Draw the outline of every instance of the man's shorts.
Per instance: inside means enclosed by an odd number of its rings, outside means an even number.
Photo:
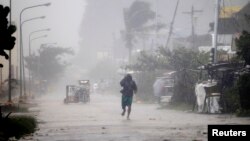
[[[123,110],[126,106],[131,106],[132,105],[133,97],[134,96],[128,96],[123,94],[122,97],[122,106]]]

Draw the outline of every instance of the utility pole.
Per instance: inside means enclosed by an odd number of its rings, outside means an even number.
[[[174,23],[177,11],[179,3],[179,0],[178,0],[176,6],[173,18],[171,22],[170,27],[169,33],[166,44],[166,48],[168,48],[168,44],[170,40],[172,34],[173,28]]]
[[[217,41],[218,27],[218,22],[220,7],[220,0],[216,0],[215,7],[215,16],[214,23],[215,21],[214,26],[214,30],[213,39],[213,43],[212,41],[213,45],[212,43],[214,50],[214,60],[213,58],[214,62],[212,63],[216,63],[217,61]]]
[[[155,37],[154,35],[155,39],[154,38],[155,41],[153,45],[154,50],[155,48],[159,47],[158,42],[158,0],[155,0],[155,26],[156,24],[155,33]]]
[[[11,58],[12,60],[11,50],[9,50],[9,79],[8,77],[9,81],[8,85],[9,87],[9,92],[8,96],[9,94],[8,101],[10,104],[12,102],[11,93],[11,85],[12,79],[11,74],[12,76],[11,72],[12,74],[12,67],[11,63],[12,65],[11,61],[12,63]],[[11,17],[12,13],[11,15],[12,11],[11,13],[12,9],[12,0],[10,0],[10,11],[9,15],[10,13],[9,18],[9,22],[10,24],[8,25],[11,25],[11,20],[13,19]]]
[[[190,12],[183,12],[183,14],[189,14],[191,17],[191,30],[192,44],[193,48],[195,44],[194,36],[195,34],[194,27],[194,14],[197,13],[204,12],[201,10],[194,10],[194,8],[192,5],[191,10]]]

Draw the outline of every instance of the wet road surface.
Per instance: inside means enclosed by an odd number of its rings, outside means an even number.
[[[127,120],[125,115],[123,118],[121,115],[120,98],[120,94],[115,95],[107,94],[92,94],[90,103],[85,104],[83,103],[78,103],[64,104],[63,101],[64,95],[51,94],[43,97],[38,100],[38,107],[31,109],[37,116],[39,122],[38,129],[34,134],[25,137],[20,141],[90,141],[207,141],[207,124],[246,124],[250,123],[250,118],[237,118],[231,115],[214,115],[200,114],[188,112],[165,109],[158,109],[158,104],[149,104],[133,103],[133,106],[131,116],[131,120]]]

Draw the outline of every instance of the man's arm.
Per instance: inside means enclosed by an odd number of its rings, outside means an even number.
[[[133,88],[134,86],[134,93],[137,93],[137,89],[138,91],[136,83],[133,81],[133,86],[134,84]]]
[[[120,81],[120,84],[123,88],[125,81],[124,83],[125,79],[123,79]]]

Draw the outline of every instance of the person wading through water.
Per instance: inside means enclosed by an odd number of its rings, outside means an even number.
[[[128,74],[120,81],[120,85],[124,88],[120,91],[122,94],[122,98],[121,102],[122,108],[123,110],[121,115],[124,116],[126,111],[126,105],[128,108],[127,117],[128,121],[130,118],[129,118],[131,111],[131,107],[133,99],[133,96],[136,92],[137,94],[137,86],[134,80],[133,80],[131,75],[129,74]]]

